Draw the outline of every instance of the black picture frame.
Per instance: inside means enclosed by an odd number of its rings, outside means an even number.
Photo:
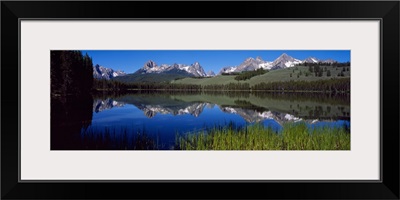
[[[118,1],[114,2],[102,1],[1,1],[1,80],[1,119],[1,199],[8,199],[120,199],[124,198],[133,199],[196,199],[200,198],[251,199],[255,198],[264,199],[399,199],[399,54],[399,11],[400,3],[396,1],[354,1],[350,2],[340,1],[254,1],[250,2],[238,1],[201,2],[197,1]],[[20,108],[19,75],[19,22],[20,18],[29,19],[140,19],[164,18],[175,19],[301,19],[335,19],[339,20],[358,19],[381,19],[381,137],[381,181],[334,182],[306,181],[274,181],[270,182],[256,181],[169,181],[125,182],[66,181],[60,182],[19,182],[19,147],[18,134],[20,130],[19,123]],[[155,190],[149,194],[146,189]],[[183,9],[191,12],[182,12]],[[366,90],[366,99],[368,94]]]

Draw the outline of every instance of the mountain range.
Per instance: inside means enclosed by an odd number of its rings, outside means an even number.
[[[327,63],[333,63],[337,61],[330,59],[326,60],[322,60],[314,57],[309,57],[303,60],[296,59],[284,53],[273,61],[265,61],[259,56],[255,58],[250,57],[248,58],[238,66],[225,67],[220,70],[219,74],[226,73],[248,71],[252,71],[261,68],[271,70],[277,69],[281,69],[295,66],[296,64],[309,63],[316,63],[320,62]],[[189,65],[183,64],[176,64],[176,63],[172,65],[164,64],[158,66],[155,62],[150,60],[143,67],[134,73],[146,74],[151,73],[167,73],[173,71],[173,70],[178,71],[185,72],[192,76],[198,77],[202,77],[213,76],[213,72],[205,73],[203,68],[197,61],[193,64]]]
[[[298,64],[307,63],[320,63],[318,62],[327,63],[333,63],[338,61],[336,61],[331,59],[325,60],[321,60],[314,57],[309,57],[303,60],[301,60],[294,58],[290,56],[285,53],[282,54],[282,55],[277,58],[273,61],[265,61],[260,57],[256,57],[255,59],[251,57],[246,59],[244,62],[237,66],[231,66],[223,68],[220,70],[219,74],[225,73],[229,73],[247,71],[253,71],[260,68],[270,70],[280,69],[292,67]]]
[[[136,73],[142,74],[153,73],[158,73],[179,72],[186,73],[190,76],[200,77],[204,77],[208,76],[205,72],[202,66],[197,62],[194,63],[190,65],[184,64],[179,64],[175,63],[171,65],[165,64],[158,66],[155,62],[150,60],[150,61],[146,62],[144,66],[142,68],[135,72]]]
[[[110,80],[108,79],[114,78],[120,76],[125,76],[126,74],[126,73],[120,70],[116,71],[110,68],[107,68],[103,66],[101,66],[97,64],[98,65],[93,66],[93,77],[99,79],[105,79]]]
[[[190,77],[211,77],[216,75],[212,70],[206,73],[200,63],[196,62],[192,64],[180,64],[176,63],[172,64],[165,64],[157,65],[153,60],[149,60],[138,70],[132,74],[127,74],[122,71],[115,71],[110,68],[106,68],[102,66],[96,65],[93,73],[95,78],[104,78],[108,79],[115,78],[122,81],[143,81],[145,82],[149,80],[161,79],[167,81],[179,78]],[[230,73],[248,71],[253,71],[260,68],[270,70],[282,69],[292,67],[298,64],[307,63],[331,63],[338,62],[332,59],[323,60],[313,57],[309,57],[303,60],[297,59],[284,53],[272,61],[265,61],[259,56],[255,58],[249,57],[240,64],[236,66],[223,67],[219,72],[218,75],[225,73]]]

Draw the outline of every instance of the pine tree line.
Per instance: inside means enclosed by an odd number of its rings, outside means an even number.
[[[92,59],[87,55],[82,55],[81,51],[66,51],[53,50],[51,53],[51,94],[54,96],[68,96],[72,95],[77,96],[82,95],[89,94],[92,89],[93,85],[93,68]]]
[[[350,78],[333,78],[328,80],[304,81],[295,81],[293,80],[289,81],[271,82],[267,83],[263,82],[252,86],[248,83],[239,83],[217,84],[208,85],[186,84],[157,83],[123,83],[116,81],[101,79],[103,80],[94,80],[94,89],[99,90],[118,91],[122,92],[132,90],[170,90],[193,91],[287,91],[296,92],[300,91],[309,92],[331,92],[335,93],[342,92],[350,92]]]
[[[246,71],[242,72],[233,79],[240,81],[243,80],[245,80],[249,79],[255,76],[264,74],[268,72],[268,70],[265,70],[261,68],[258,69],[253,71]]]
[[[345,78],[335,79],[334,78],[327,80],[305,81],[282,81],[278,82],[260,83],[253,86],[251,90],[260,91],[294,91],[292,92],[299,91],[305,91],[305,92],[309,91],[314,92],[312,91],[327,92],[350,92],[350,78]]]

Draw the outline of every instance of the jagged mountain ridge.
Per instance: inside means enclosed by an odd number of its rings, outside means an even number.
[[[206,73],[208,77],[212,77],[216,75],[214,72],[214,71],[211,70]]]
[[[125,76],[126,74],[126,73],[120,70],[118,70],[116,71],[110,68],[107,68],[103,66],[101,66],[97,64],[98,65],[93,66],[93,77],[97,79],[107,79],[107,80],[120,76]]]
[[[296,64],[300,64],[304,62],[302,61],[294,58],[290,56],[285,53],[283,54],[273,61],[272,66],[274,66],[270,69],[279,69],[291,67],[295,66]]]
[[[175,63],[171,65],[167,64],[163,64],[159,66],[154,62],[154,61],[150,60],[149,61],[145,63],[143,67],[135,72],[135,74],[139,74],[160,73],[167,73],[172,71],[181,72],[185,72],[189,74],[190,75],[197,77],[204,77],[208,76],[205,72],[203,68],[199,63],[200,62],[196,62],[190,65],[183,64],[179,64]]]
[[[309,57],[303,60],[297,59],[292,57],[285,53],[284,53],[281,55],[273,61],[265,61],[260,57],[259,56],[255,58],[255,59],[251,57],[246,59],[244,62],[237,66],[231,66],[225,67],[220,70],[219,74],[226,73],[238,72],[247,71],[254,71],[254,70],[262,68],[263,69],[270,70],[286,68],[295,66],[296,64],[309,63],[316,63],[320,62],[331,63],[338,62],[332,59],[325,60],[321,60],[314,57]]]
[[[318,63],[320,60],[314,57],[311,57],[311,56],[303,60],[303,64],[304,62],[311,63]]]
[[[154,77],[145,79],[147,78],[139,77],[142,75],[155,74],[160,74],[158,75],[168,74],[172,77],[167,80],[172,79],[186,77],[212,77],[216,75],[212,70],[206,73],[201,65],[197,62],[190,65],[174,63],[173,65],[165,64],[157,65],[153,60],[149,60],[138,70],[134,73],[129,75],[134,75],[135,77],[129,79],[133,79],[136,81],[140,81],[144,80],[145,82],[149,79],[153,80]],[[300,60],[292,57],[285,53],[281,55],[273,61],[265,61],[259,56],[255,58],[250,57],[245,60],[238,66],[233,66],[225,67],[220,70],[218,74],[248,71],[253,71],[260,68],[268,70],[282,69],[285,68],[292,67],[298,64],[307,63],[331,63],[338,62],[332,59],[322,60],[310,56],[303,60]],[[125,72],[119,70],[115,71],[112,69],[97,65],[93,67],[93,74],[94,78],[102,79],[100,78],[109,79],[128,75]]]

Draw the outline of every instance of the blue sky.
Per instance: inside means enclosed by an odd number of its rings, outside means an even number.
[[[128,73],[132,73],[142,67],[147,61],[151,60],[157,63],[157,65],[166,64],[172,64],[176,63],[189,65],[195,62],[199,62],[206,72],[212,70],[217,74],[221,68],[229,66],[236,66],[240,64],[247,58],[260,56],[264,61],[273,61],[283,53],[285,53],[295,58],[302,60],[310,56],[320,59],[333,59],[339,62],[345,62],[350,61],[350,50],[82,50],[83,54],[88,53],[92,59],[94,65],[98,64],[116,70],[122,70]]]

